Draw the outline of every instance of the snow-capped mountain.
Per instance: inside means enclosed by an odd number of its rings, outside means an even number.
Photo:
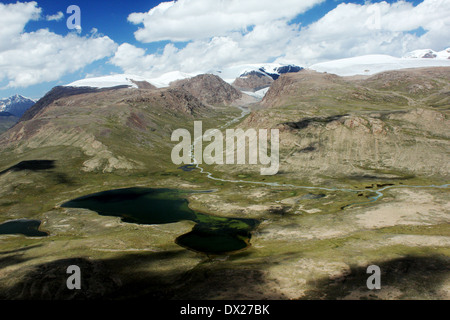
[[[114,74],[116,75],[111,75],[99,77],[89,78],[78,80],[66,85],[72,87],[85,87],[104,88],[120,86],[129,86],[134,88],[138,88],[137,84],[132,81],[146,81],[145,78],[139,76],[124,74]]]
[[[332,73],[341,76],[366,75],[372,75],[380,72],[410,68],[433,67],[450,67],[450,59],[444,57],[448,49],[437,53],[433,51],[430,54],[429,50],[417,50],[407,54],[403,57],[399,58],[387,55],[368,55],[330,61],[311,65],[308,69],[314,70],[320,72]],[[437,54],[433,59],[434,53]]]
[[[195,76],[198,74],[191,74],[185,73],[178,71],[172,71],[155,78],[147,78],[140,76],[136,75],[124,74],[118,74],[99,77],[82,79],[71,83],[64,86],[77,87],[83,87],[106,88],[118,86],[128,86],[132,88],[138,88],[138,86],[135,82],[145,81],[154,86],[158,88],[164,87],[168,87],[170,83],[178,80],[187,79]]]
[[[240,77],[244,77],[249,74],[253,72],[260,73],[266,76],[270,77],[275,81],[281,74],[291,72],[297,72],[304,68],[298,66],[292,65],[286,65],[275,63],[262,63],[260,64],[248,64],[232,66],[225,67],[219,70],[210,71],[210,73],[214,74],[221,77],[225,81],[229,83],[234,82],[236,78]]]
[[[32,99],[16,94],[16,95],[3,99],[0,100],[0,112],[7,112],[17,117],[21,117],[25,111],[29,109],[32,105],[34,105],[36,101]]]
[[[281,75],[287,73],[298,72],[304,68],[294,65],[285,65],[274,63],[266,63],[264,64],[249,64],[225,67],[225,68],[211,72],[212,73],[220,77],[225,81],[231,84],[245,94],[252,96],[258,99],[262,99],[267,92],[273,81],[277,80]]]
[[[138,84],[136,82],[144,81],[158,88],[167,87],[174,81],[192,78],[203,73],[207,73],[217,75],[230,84],[234,82],[236,78],[243,77],[253,72],[255,72],[263,76],[270,78],[271,81],[276,80],[282,73],[296,72],[301,71],[302,67],[291,65],[286,65],[271,63],[264,64],[252,64],[227,67],[219,70],[205,72],[187,73],[176,71],[169,72],[157,77],[147,78],[138,75],[122,74],[118,74],[92,78],[81,79],[64,86],[73,87],[82,87],[105,88],[120,86],[127,86],[133,88],[138,88]]]
[[[437,52],[431,49],[427,49],[417,50],[410,52],[403,56],[403,58],[415,58],[440,59],[438,60],[445,59],[450,59],[450,48],[447,48],[447,49]]]
[[[187,73],[176,71],[169,72],[157,77],[148,78],[136,75],[123,74],[119,74],[79,80],[66,85],[74,87],[84,87],[105,88],[117,86],[127,86],[133,88],[138,88],[137,82],[145,81],[158,88],[167,87],[174,81],[192,78],[200,74],[210,74],[217,75],[229,84],[233,84],[243,92],[255,92],[269,86],[271,82],[277,79],[281,74],[300,71],[304,68],[296,65],[286,65],[275,63],[260,63],[258,64],[247,64],[227,66],[219,69],[209,70],[205,72]],[[381,72],[408,68],[437,67],[441,66],[450,67],[450,48],[438,52],[430,49],[416,50],[409,53],[400,58],[388,55],[368,55],[336,60],[319,63],[309,66],[308,69],[320,72],[324,72],[336,74],[342,76],[365,75],[372,75]],[[262,90],[258,95],[263,94]],[[237,78],[241,81],[236,82]]]

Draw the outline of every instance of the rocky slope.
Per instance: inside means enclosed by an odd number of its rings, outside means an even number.
[[[20,235],[1,235],[0,270],[0,299],[216,299],[449,299],[448,256],[449,213],[448,188],[407,187],[448,183],[449,117],[449,82],[447,69],[425,69],[376,75],[370,78],[345,78],[307,71],[283,76],[274,82],[266,99],[239,125],[243,128],[280,128],[281,160],[279,175],[261,177],[258,167],[202,166],[214,176],[240,180],[236,183],[210,179],[198,170],[185,172],[170,164],[170,134],[174,128],[191,128],[192,120],[203,120],[205,126],[217,128],[239,114],[230,112],[234,108],[206,105],[200,101],[202,90],[189,92],[181,88],[157,89],[118,88],[102,91],[54,91],[18,124],[0,137],[0,222],[23,218],[41,220],[41,230],[49,233],[48,237],[37,238]],[[261,223],[251,237],[251,248],[222,256],[204,255],[184,249],[174,242],[175,238],[193,229],[190,221],[157,225],[126,223],[117,218],[100,215],[91,210],[59,207],[66,201],[95,192],[132,186],[183,189],[192,209],[221,217],[257,218]],[[82,289],[74,293],[66,289],[67,266],[75,264],[82,269]],[[382,290],[370,291],[365,287],[369,265],[381,266]],[[378,201],[372,201],[374,190],[393,184]],[[297,187],[247,183],[243,181],[291,183]]]
[[[110,90],[115,89],[125,88],[125,86],[120,86],[109,88],[104,89],[100,89],[89,87],[72,87],[58,86],[53,88],[40,99],[30,108],[25,112],[21,118],[21,122],[22,121],[30,120],[36,116],[44,109],[55,101],[61,98],[82,94],[91,93],[101,92]]]
[[[186,91],[204,103],[210,105],[220,104],[229,105],[242,97],[242,93],[237,90],[219,77],[211,74],[202,74],[204,75],[199,75],[192,78],[176,81],[171,84],[171,88],[181,89]]]
[[[270,86],[274,81],[271,77],[260,72],[252,71],[251,72],[245,73],[235,80],[232,84],[235,87],[239,90],[244,91],[256,92],[262,89]]]
[[[4,132],[14,125],[19,119],[19,118],[8,112],[0,112],[0,134]]]
[[[203,81],[195,82],[185,84],[184,88],[180,87],[157,89],[153,87],[142,89],[119,87],[98,89],[89,87],[55,87],[26,112],[15,126],[0,136],[0,154],[4,155],[2,165],[25,156],[29,158],[45,149],[55,151],[48,156],[55,158],[60,154],[64,155],[64,149],[82,153],[74,158],[80,159],[81,166],[73,169],[89,172],[112,172],[118,170],[142,170],[150,166],[154,170],[166,166],[165,162],[170,163],[170,148],[174,146],[170,138],[172,131],[178,128],[191,128],[187,124],[197,119],[220,117],[223,110],[203,103],[200,99],[213,104],[217,101],[221,103],[228,102],[239,96],[230,85],[217,82],[208,82],[208,89],[202,88]],[[224,96],[216,95],[214,100],[208,99],[206,91],[223,92]],[[191,94],[188,90],[198,95],[199,99]]]
[[[241,125],[245,128],[280,128],[281,162],[279,176],[290,181],[306,180],[318,185],[329,179],[349,182],[353,179],[360,179],[364,177],[396,178],[407,177],[433,177],[446,180],[450,173],[448,154],[450,147],[449,115],[450,68],[427,68],[385,72],[366,78],[347,78],[305,70],[295,74],[284,75],[274,82],[262,102],[263,109],[253,112]],[[252,167],[246,169],[252,172]]]

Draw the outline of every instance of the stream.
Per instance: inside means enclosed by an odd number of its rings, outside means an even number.
[[[270,186],[273,187],[284,187],[298,189],[318,190],[327,191],[337,191],[357,193],[362,192],[371,192],[376,195],[369,197],[369,201],[364,202],[352,203],[344,207],[346,208],[355,205],[370,203],[375,202],[384,196],[383,191],[395,188],[448,188],[450,184],[438,185],[413,186],[409,185],[397,185],[387,186],[377,190],[369,190],[365,189],[361,190],[356,189],[336,188],[329,188],[317,186],[303,186],[291,184],[286,184],[275,182],[267,182],[257,181],[239,180],[225,179],[214,177],[212,173],[207,171],[198,164],[194,156],[194,147],[204,137],[201,136],[194,140],[191,146],[190,156],[192,162],[190,165],[200,170],[200,173],[205,174],[210,179],[216,181],[234,183],[239,183]],[[251,112],[249,108],[244,106],[237,107],[241,110],[241,114],[237,117],[227,122],[218,129],[224,129],[238,122]]]

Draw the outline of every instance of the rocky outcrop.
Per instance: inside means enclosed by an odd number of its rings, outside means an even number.
[[[88,93],[102,92],[122,88],[127,86],[121,86],[117,87],[100,89],[89,87],[76,87],[56,86],[35,103],[31,108],[26,111],[20,119],[20,121],[24,121],[32,119],[36,116],[44,109],[49,105],[55,101],[61,98]]]
[[[171,84],[172,88],[184,90],[204,103],[210,105],[229,105],[242,97],[242,93],[219,77],[211,74],[204,74],[188,79],[176,81]]]
[[[251,71],[242,75],[231,84],[239,90],[255,92],[262,89],[270,86],[274,81],[271,77],[260,72],[255,71]]]

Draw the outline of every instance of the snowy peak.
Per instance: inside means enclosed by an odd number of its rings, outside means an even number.
[[[120,86],[127,86],[131,88],[138,88],[140,82],[146,82],[151,85],[157,88],[168,87],[172,82],[185,79],[193,77],[198,74],[190,74],[177,71],[167,73],[155,78],[146,78],[141,76],[125,74],[118,74],[106,76],[91,78],[81,79],[64,86],[71,87],[91,87],[100,89],[104,88],[108,88]]]
[[[99,88],[99,89],[103,88],[107,88],[121,86],[126,86],[134,88],[138,88],[138,86],[135,82],[147,81],[142,77],[133,75],[121,74],[115,74],[117,75],[112,75],[99,77],[89,78],[78,80],[69,84],[64,85],[70,87],[88,87]]]
[[[228,105],[242,97],[242,94],[235,88],[216,75],[210,74],[202,74],[191,78],[178,81],[172,83],[171,87],[176,89],[178,88],[189,93],[198,99],[203,103],[209,105]]]
[[[0,101],[0,112],[7,112],[17,117],[21,117],[25,111],[29,109],[32,105],[34,105],[36,101],[32,99],[17,94],[14,95],[8,98],[2,99]]]
[[[30,98],[28,98],[18,94],[16,94],[8,98],[1,99],[0,102],[3,105],[9,105],[19,103],[27,102],[31,101],[35,102],[35,100]]]
[[[270,67],[266,69],[264,66],[258,70],[266,74],[272,78],[273,80],[277,80],[280,76],[281,75],[287,73],[293,73],[301,71],[303,68],[298,66],[292,65],[282,65],[284,66]]]
[[[341,76],[368,75],[372,75],[381,72],[393,70],[397,70],[411,68],[438,67],[450,67],[450,59],[448,58],[450,55],[450,48],[440,52],[436,52],[429,49],[412,51],[401,58],[399,58],[387,55],[368,55],[350,58],[329,61],[312,65],[308,69],[314,70],[320,72],[325,72],[335,74]]]
[[[136,75],[124,74],[118,74],[106,76],[82,79],[78,80],[64,86],[67,87],[90,87],[100,89],[121,86],[125,86],[131,88],[139,88],[140,83],[146,83],[157,88],[169,87],[171,83],[181,80],[190,79],[201,74],[212,74],[217,76],[229,84],[233,83],[235,79],[240,77],[244,79],[250,75],[257,75],[268,79],[269,84],[261,87],[270,86],[270,82],[277,79],[282,74],[292,72],[298,72],[304,68],[293,65],[285,65],[273,63],[251,64],[226,67],[220,70],[205,72],[186,73],[179,71],[174,71],[163,74],[157,77],[144,77]],[[262,89],[258,87],[256,90]]]
[[[431,49],[425,49],[417,50],[410,52],[403,56],[403,58],[408,59],[436,59],[440,60],[444,59],[450,59],[450,48],[447,48],[447,49],[437,52]]]
[[[289,73],[293,73],[301,71],[303,68],[298,66],[292,65],[268,64],[261,65],[253,65],[250,67],[254,68],[250,71],[247,70],[236,78],[232,83],[232,85],[244,93],[254,97],[258,99],[262,99],[267,91],[274,81],[278,79],[282,74]]]
[[[259,64],[248,64],[228,66],[218,70],[208,72],[214,74],[220,77],[225,81],[231,84],[238,78],[244,78],[251,74],[260,74],[272,78],[272,80],[276,80],[281,74],[291,72],[297,72],[304,68],[292,65],[284,65],[276,63],[263,63]]]
[[[246,71],[238,77],[245,78],[249,75],[253,75],[258,74],[270,77],[273,80],[277,80],[281,74],[297,72],[301,71],[303,68],[298,66],[292,65],[269,64],[263,64],[258,67],[258,65],[253,65],[254,70]]]

